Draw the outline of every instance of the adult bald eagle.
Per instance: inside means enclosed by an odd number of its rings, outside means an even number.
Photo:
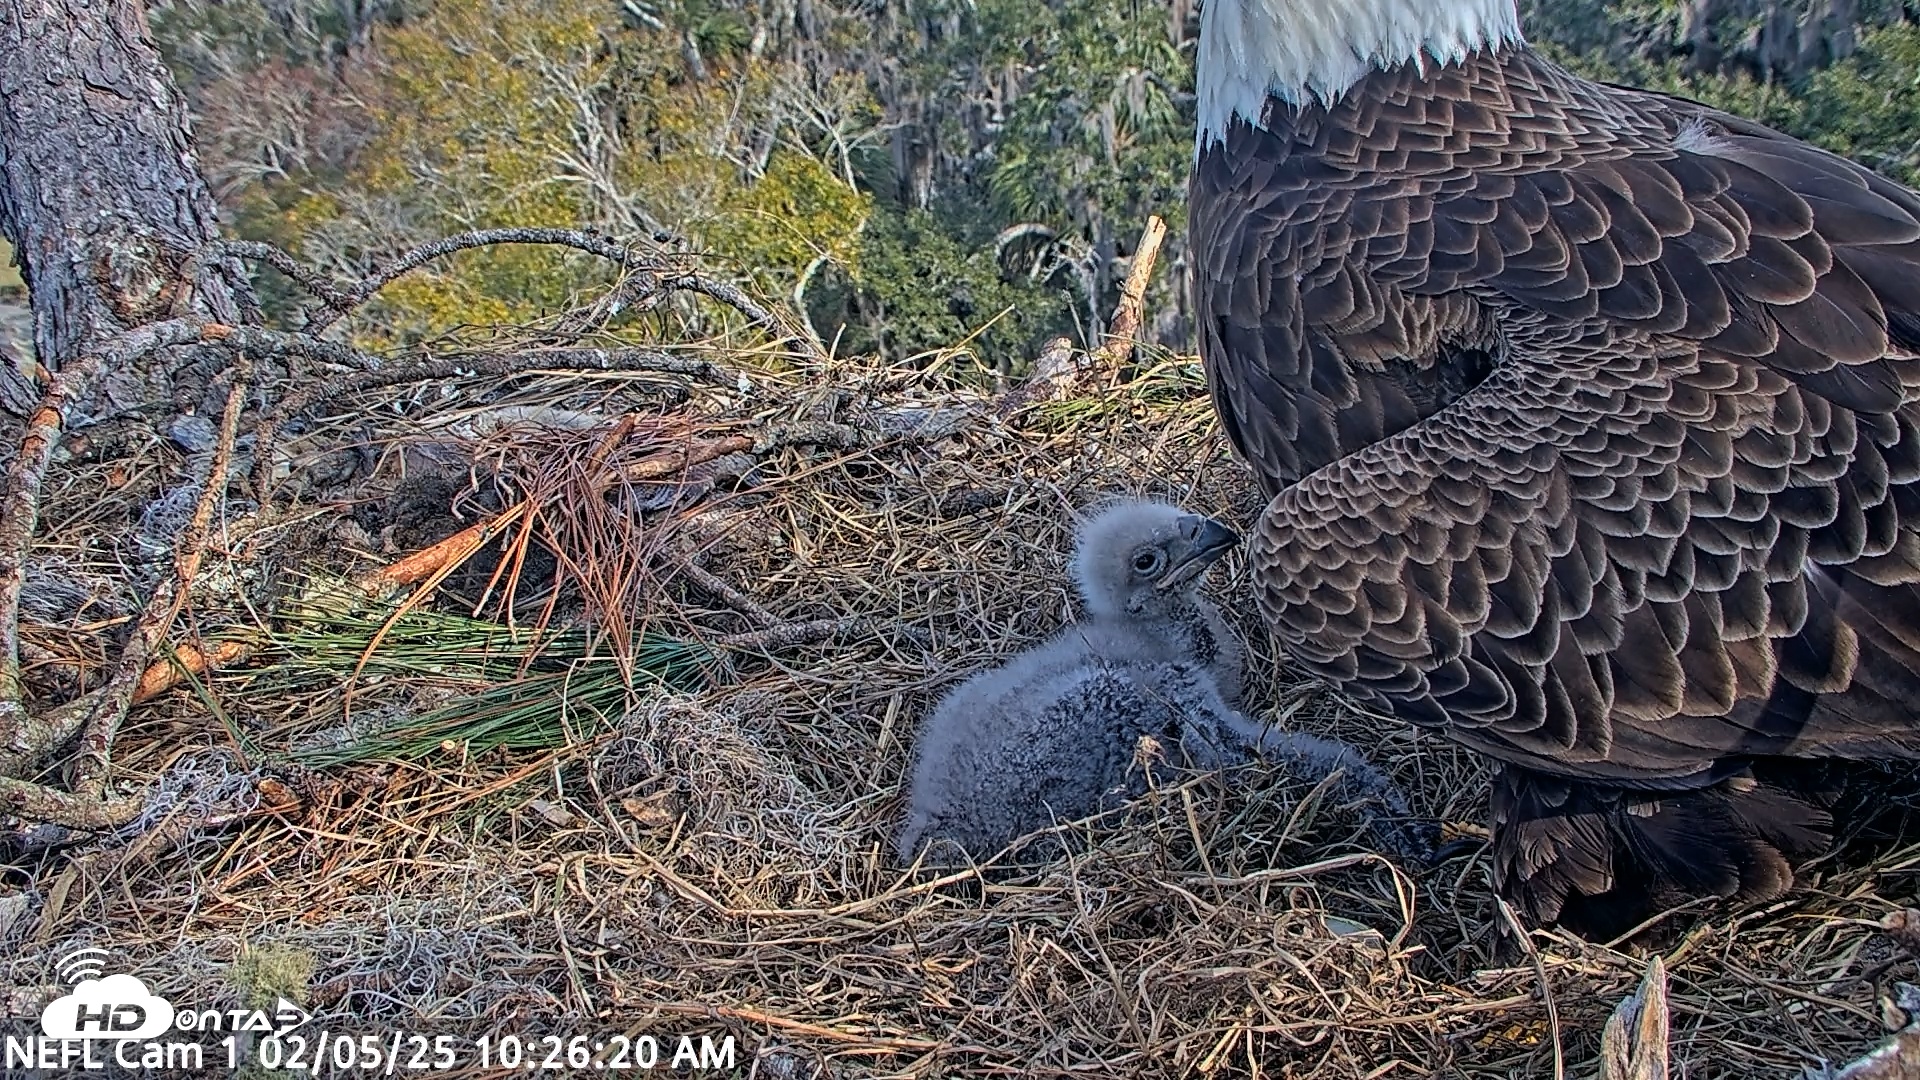
[[[1498,759],[1492,856],[1499,887],[1531,920],[1611,932],[1682,896],[1772,897],[1791,884],[1793,862],[1825,847],[1831,825],[1809,761],[1920,757],[1920,195],[1852,163],[1693,101],[1582,80],[1527,49],[1512,0],[1206,0],[1198,56],[1199,132],[1190,221],[1202,355],[1219,418],[1271,499],[1247,545],[1263,613],[1291,658],[1350,693]]]

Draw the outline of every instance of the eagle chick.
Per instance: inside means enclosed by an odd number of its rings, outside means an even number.
[[[1337,769],[1360,789],[1385,780],[1355,753],[1288,741],[1298,736],[1267,736],[1231,706],[1240,694],[1242,653],[1218,611],[1198,594],[1203,575],[1239,538],[1225,525],[1160,502],[1132,500],[1114,504],[1087,521],[1078,540],[1073,572],[1086,617],[998,668],[977,674],[949,692],[925,723],[911,780],[908,816],[897,837],[897,850],[904,860],[932,841],[931,862],[953,862],[960,854],[983,858],[1026,832],[1087,815],[1143,789],[1134,754],[1143,735],[1202,769],[1236,763],[1257,747],[1314,772],[1311,748],[1323,751],[1316,780]]]

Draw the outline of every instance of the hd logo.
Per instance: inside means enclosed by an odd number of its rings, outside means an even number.
[[[41,1013],[41,1027],[46,1037],[57,1039],[152,1039],[172,1029],[176,1012],[169,1002],[149,992],[143,982],[131,975],[115,974],[104,978],[86,979],[75,985],[71,992],[48,1003]]]

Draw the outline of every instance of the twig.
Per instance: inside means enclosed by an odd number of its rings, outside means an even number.
[[[183,317],[147,324],[125,333],[100,350],[99,369],[119,371],[164,348],[195,344],[219,344],[260,357],[295,356],[365,371],[376,370],[386,366],[382,359],[338,343],[324,341],[305,333],[288,333],[255,326],[236,326]]]
[[[215,507],[224,500],[233,452],[252,368],[252,356],[242,351],[235,360],[218,434],[191,518],[168,542],[174,561],[174,576],[156,584],[154,593],[143,611],[107,684],[100,689],[84,729],[76,758],[74,789],[98,797],[106,790],[112,745],[131,705],[134,693],[146,670],[148,658],[160,648],[172,624],[186,603],[206,550]]]
[[[1826,1064],[1806,1070],[1807,1080],[1920,1080],[1920,989],[1910,984],[1897,984],[1895,1004],[1908,1014],[1909,1022],[1864,1056],[1836,1071]]]
[[[147,667],[137,682],[131,700],[131,704],[140,704],[157,697],[192,677],[204,676],[207,672],[245,661],[255,653],[257,647],[250,642],[228,640],[218,642],[205,651],[185,643],[174,647],[170,656]]]
[[[777,316],[746,296],[738,287],[690,272],[666,272],[653,258],[633,250],[610,237],[582,230],[551,228],[501,228],[470,231],[412,248],[333,299],[322,297],[325,308],[308,320],[307,333],[318,335],[396,279],[431,261],[464,250],[506,244],[531,244],[569,247],[604,258],[633,273],[653,277],[652,289],[631,289],[631,296],[644,297],[667,291],[693,291],[734,307],[750,320],[778,333],[786,331]]]
[[[678,554],[669,556],[669,563],[698,588],[721,600],[756,626],[771,627],[779,623],[778,617],[723,579],[695,563],[691,558]]]
[[[1149,218],[1133,257],[1128,275],[1123,285],[1119,301],[1109,327],[1106,341],[1096,352],[1102,366],[1109,369],[1116,368],[1130,356],[1143,318],[1145,295],[1158,253],[1167,233],[1165,222],[1156,215]]]
[[[748,298],[743,290],[731,283],[690,272],[663,274],[659,280],[659,292],[685,291],[698,293],[733,307],[754,322],[776,332],[782,332],[786,329],[772,312]],[[810,338],[803,338],[812,352],[815,346]]]
[[[1091,368],[1090,358],[1085,354],[1076,354],[1071,339],[1057,336],[1049,341],[1031,367],[1027,377],[1019,386],[1000,396],[994,407],[995,413],[1003,418],[1009,417],[1032,405],[1060,397],[1081,374]]]
[[[780,624],[751,632],[722,636],[715,643],[722,648],[769,651],[822,641],[864,626],[870,621],[864,617],[853,616]]]
[[[1050,339],[1022,384],[1000,397],[993,410],[1005,419],[1033,405],[1066,396],[1092,376],[1117,370],[1131,354],[1143,318],[1146,289],[1168,229],[1159,216],[1150,216],[1136,250],[1103,344],[1088,354],[1076,354],[1069,339]]]
[[[757,447],[754,437],[736,435],[701,441],[687,447],[664,450],[621,467],[620,474],[629,481],[657,480],[682,473],[692,467],[735,453],[753,450]]]
[[[1553,1059],[1553,1080],[1565,1080],[1565,1060],[1563,1039],[1557,1005],[1543,960],[1531,937],[1522,926],[1512,908],[1505,899],[1496,895],[1494,899],[1501,915],[1508,928],[1515,934],[1531,961],[1539,984],[1546,1012]]]
[[[27,421],[16,457],[6,472],[5,502],[0,502],[0,775],[14,775],[24,771],[21,767],[48,750],[49,732],[37,729],[26,706],[20,666],[19,615],[27,559],[37,523],[42,489],[62,422],[62,409],[76,385],[87,379],[89,368],[73,368],[50,377],[39,405]]]
[[[59,791],[23,780],[0,776],[0,813],[32,821],[53,822],[69,828],[98,831],[116,828],[126,824],[138,816],[144,807],[144,800],[137,798],[120,798],[104,800]]]
[[[324,275],[308,267],[283,248],[267,242],[222,240],[205,245],[182,275],[197,283],[208,265],[218,258],[234,258],[265,262],[336,312],[343,312],[352,307],[355,302],[352,297]]]
[[[1662,958],[1657,954],[1650,958],[1643,978],[1636,991],[1617,1006],[1607,1022],[1602,1035],[1600,1080],[1667,1080],[1669,1062],[1667,976]]]

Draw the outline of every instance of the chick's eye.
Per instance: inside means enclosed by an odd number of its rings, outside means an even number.
[[[1133,569],[1142,574],[1151,574],[1157,572],[1162,566],[1164,558],[1161,552],[1155,549],[1147,549],[1136,553],[1133,559]]]

